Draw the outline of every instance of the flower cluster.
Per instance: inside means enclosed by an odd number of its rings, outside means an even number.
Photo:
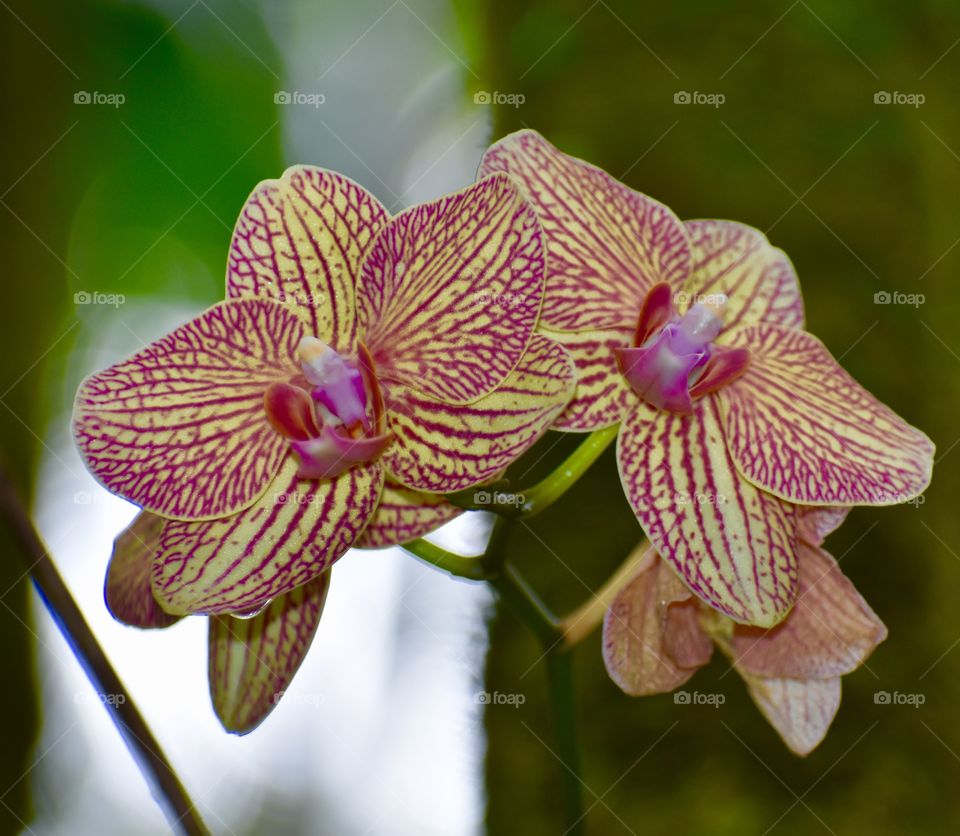
[[[839,704],[840,675],[858,667],[886,630],[820,544],[853,505],[890,505],[919,495],[930,481],[933,444],[858,385],[807,331],[796,273],[787,257],[753,228],[727,221],[680,221],[670,209],[525,130],[490,147],[473,186],[391,217],[372,195],[339,174],[302,165],[258,186],[243,208],[229,250],[226,298],[159,341],[83,383],[76,399],[74,434],[87,466],[106,487],[144,509],[117,541],[106,579],[106,602],[117,619],[142,627],[162,627],[187,614],[210,615],[210,681],[215,709],[227,729],[243,733],[262,721],[297,670],[320,620],[332,564],[351,548],[410,543],[461,512],[444,495],[491,483],[548,429],[583,433],[619,425],[617,456],[623,488],[650,545],[615,597],[604,624],[604,657],[612,679],[631,695],[674,690],[719,647],[744,677],[759,707],[795,751],[807,752],[822,738]]]

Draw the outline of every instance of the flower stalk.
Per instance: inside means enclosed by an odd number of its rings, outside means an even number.
[[[167,817],[172,829],[191,836],[207,836],[209,832],[177,774],[107,657],[53,563],[45,546],[5,471],[0,470],[0,509],[21,549],[25,564],[50,614],[84,668],[91,683],[98,693],[122,697],[103,701]]]

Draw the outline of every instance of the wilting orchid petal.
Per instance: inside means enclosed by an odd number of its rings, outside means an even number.
[[[410,542],[431,532],[463,513],[462,509],[449,502],[442,495],[414,491],[387,478],[385,482],[380,501],[370,521],[354,545],[358,548],[379,549]]]
[[[631,329],[621,328],[602,331],[565,332],[542,329],[544,335],[561,344],[570,354],[576,369],[576,385],[574,396],[553,424],[555,429],[576,432],[590,432],[619,423],[636,399],[628,384],[618,370],[615,352],[621,347],[629,344]]]
[[[649,547],[633,579],[621,589],[605,615],[603,626],[603,657],[609,676],[625,693],[636,696],[647,695],[672,691],[688,680],[699,667],[707,663],[712,655],[713,643],[698,625],[699,611],[696,601],[673,570],[658,558],[654,549]]]
[[[180,617],[165,612],[154,598],[150,580],[153,561],[158,548],[164,519],[148,512],[140,512],[116,539],[106,575],[104,594],[106,605],[115,619],[130,626],[145,628],[164,628],[178,621]]]
[[[739,478],[724,443],[722,424],[714,395],[695,402],[691,417],[658,412],[651,422],[648,408],[641,404],[628,415],[618,437],[617,453],[621,480],[628,499],[650,541],[699,597],[737,621],[764,626],[774,626],[792,607],[797,589],[796,524],[794,508]]]
[[[772,246],[761,232],[744,224],[720,220],[694,220],[684,224],[691,240],[692,254],[691,277],[677,298],[681,311],[703,299],[723,297],[726,303],[724,310],[724,326],[727,331],[750,324],[767,323],[789,328],[802,328],[804,323],[803,305],[798,280],[792,264],[784,252]]]
[[[851,507],[805,507],[799,509],[798,534],[801,539],[812,545],[818,546],[822,544],[826,537],[834,531],[844,522],[850,511]]]
[[[539,438],[561,410],[573,392],[574,373],[567,351],[537,333],[517,366],[494,392],[469,405],[453,405],[421,395],[409,387],[389,386],[387,396],[392,441],[381,460],[393,480],[414,489],[433,492],[453,492],[489,481],[511,464]]]
[[[544,253],[541,230],[535,214],[509,177],[498,173],[457,193],[407,210],[392,219],[373,244],[365,259],[356,293],[361,334],[382,380],[408,386],[430,397],[453,403],[471,403],[495,389],[519,361],[535,327],[542,300],[544,281]]]
[[[248,733],[258,726],[280,701],[306,655],[319,623],[329,586],[330,571],[274,600],[265,610],[250,618],[235,618],[228,615],[211,617],[209,625],[209,650],[208,667],[210,692],[216,714],[227,731],[239,734]]]
[[[734,629],[730,645],[734,663],[741,673],[772,678],[807,679],[827,679],[851,672],[861,665],[887,634],[886,628],[852,584],[841,572],[834,559],[819,547],[800,543],[798,600],[788,618],[768,631],[738,624]]]
[[[805,756],[818,746],[825,736],[840,705],[841,693],[841,678],[799,680],[761,678],[744,676],[749,692],[756,705],[792,751],[798,755]]]
[[[548,255],[547,292],[541,317],[543,325],[552,330],[581,331],[625,327],[634,329],[640,304],[652,286],[666,281],[678,290],[690,275],[690,245],[682,224],[668,207],[625,186],[595,166],[561,152],[534,131],[515,132],[496,143],[485,153],[480,169],[480,176],[496,171],[507,172],[520,183],[543,224]],[[637,307],[632,310],[624,300],[636,300]]]
[[[301,313],[312,335],[340,350],[349,347],[355,328],[354,291],[362,260],[375,235],[385,226],[389,215],[377,199],[351,180],[334,172],[308,166],[289,168],[280,179],[260,182],[243,207],[231,241],[227,277],[227,297],[255,296],[276,299],[289,304]]]
[[[931,480],[933,443],[860,386],[835,360],[817,339],[807,333],[769,325],[758,325],[741,329],[728,337],[730,343],[749,347],[752,357],[750,368],[740,379],[717,393],[723,406],[728,448],[742,474],[757,486],[790,502],[819,505],[888,505],[903,502],[921,493]]]
[[[194,520],[213,519],[242,510],[260,497],[277,473],[287,445],[271,426],[264,409],[264,391],[270,384],[290,373],[293,353],[303,333],[303,324],[294,312],[279,303],[246,299],[219,303],[190,322],[113,367],[86,378],[77,394],[74,415],[74,436],[87,467],[107,489],[163,517]]]
[[[172,521],[165,524],[152,575],[154,594],[166,610],[175,613],[227,613],[253,609],[315,578],[347,551],[373,514],[384,477],[379,464],[357,466],[326,482],[300,479],[296,458],[289,456],[269,491],[254,505],[235,516],[199,523]]]

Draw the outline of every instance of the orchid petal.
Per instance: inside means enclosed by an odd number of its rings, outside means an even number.
[[[668,207],[627,187],[596,166],[562,153],[536,132],[524,130],[501,139],[486,152],[480,167],[480,175],[503,170],[519,182],[543,224],[548,257],[547,292],[541,317],[543,325],[554,330],[581,331],[625,327],[634,330],[643,300],[654,285],[666,281],[678,290],[690,275],[690,252],[688,238],[682,223]]]
[[[386,478],[380,501],[370,521],[354,545],[358,548],[379,549],[410,542],[433,531],[461,514],[462,510],[448,501],[441,495],[414,491]]]
[[[808,754],[822,742],[840,705],[841,693],[841,681],[839,677],[823,680],[770,679],[744,676],[751,697],[766,718],[794,753],[803,756]]]
[[[735,666],[742,672],[752,675],[776,678],[808,679],[812,678],[827,679],[851,672],[860,666],[887,634],[886,628],[852,584],[842,573],[833,558],[820,548],[801,543],[799,549],[799,583],[797,601],[792,611],[780,624],[769,630],[737,625],[730,643]]]
[[[789,328],[803,328],[804,310],[799,284],[793,265],[783,251],[772,246],[761,232],[744,224],[721,220],[696,220],[685,222],[693,253],[690,279],[678,299],[684,310],[702,297],[725,296],[724,321],[727,330],[757,323],[767,323]]]
[[[673,570],[659,558],[653,548],[648,548],[633,579],[621,589],[605,615],[603,626],[603,657],[610,678],[626,693],[636,697],[672,691],[688,680],[699,667],[707,663],[712,655],[713,644],[699,626],[697,602]]]
[[[357,466],[330,480],[322,482],[299,479],[296,457],[289,455],[273,485],[255,505],[232,517],[201,523],[169,522],[164,528],[152,576],[154,594],[168,612],[219,614],[253,609],[315,578],[342,556],[352,545],[374,511],[382,485],[382,471],[378,464]]]
[[[544,250],[538,218],[508,176],[500,174],[488,177],[460,192],[407,210],[394,218],[378,236],[363,265],[357,296],[361,338],[370,352],[381,380],[408,386],[429,397],[453,403],[471,403],[495,389],[519,361],[529,341],[540,309],[544,284]]]
[[[567,406],[554,422],[553,427],[559,430],[577,432],[589,432],[618,424],[637,398],[619,370],[615,354],[616,349],[629,345],[630,328],[596,331],[569,332],[542,330],[544,335],[564,346],[575,364],[577,378],[574,396]]]
[[[244,735],[258,726],[279,702],[305,657],[317,629],[329,587],[330,572],[324,572],[319,577],[279,597],[261,612],[250,618],[236,618],[228,615],[211,617],[209,625],[209,647],[208,674],[211,697],[216,714],[227,731]]]
[[[389,215],[375,197],[341,174],[309,166],[296,166],[286,170],[281,178],[260,183],[244,204],[231,240],[227,276],[227,297],[265,297],[287,303],[301,314],[314,336],[341,349],[349,348],[355,323],[354,292],[363,256],[377,233],[386,225]]]
[[[763,324],[739,330],[728,339],[749,348],[753,358],[745,375],[717,394],[723,406],[728,447],[742,474],[757,486],[790,502],[817,505],[891,505],[920,495],[931,479],[933,442],[877,400],[840,367],[821,342],[808,333]]]
[[[769,626],[776,624],[792,607],[797,589],[796,522],[793,507],[758,489],[740,477],[726,449],[716,396],[708,396],[696,402],[691,417],[659,412],[652,422],[642,409],[634,409],[626,418],[619,433],[617,454],[621,480],[629,501],[650,541],[702,600],[737,621]]]
[[[153,560],[158,547],[164,519],[148,512],[140,512],[128,526],[116,538],[105,581],[104,597],[108,609],[113,617],[126,625],[143,628],[161,628],[169,626],[179,620],[179,616],[166,613],[159,605],[153,595],[150,579]]]
[[[800,509],[798,521],[798,534],[801,539],[812,545],[817,546],[821,545],[825,539],[843,523],[850,511],[851,507],[811,507]]]
[[[394,481],[418,490],[443,493],[461,490],[490,480],[511,464],[539,438],[567,403],[574,389],[574,374],[568,353],[560,346],[537,333],[518,365],[495,391],[471,405],[453,405],[420,395],[408,387],[391,386],[387,394],[390,429],[394,441],[383,454],[382,462]]]
[[[246,299],[219,303],[175,331],[107,370],[91,375],[82,383],[76,397],[73,426],[77,446],[88,468],[108,490],[164,517],[195,520],[212,519],[239,511],[257,501],[275,476],[286,451],[286,441],[271,427],[264,406],[264,392],[273,382],[291,375],[293,353],[303,333],[303,325],[295,313],[274,301]]]

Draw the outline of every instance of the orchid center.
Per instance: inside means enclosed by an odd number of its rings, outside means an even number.
[[[671,286],[662,282],[650,290],[642,306],[632,346],[616,350],[617,362],[621,372],[634,391],[646,402],[656,408],[683,415],[692,414],[694,400],[727,385],[746,371],[750,357],[749,350],[719,346],[713,343],[723,330],[723,314],[727,299],[720,294],[697,300],[682,316],[674,309]]]
[[[266,390],[264,400],[267,417],[274,429],[289,441],[290,447],[300,460],[301,478],[322,479],[332,478],[360,463],[373,461],[384,451],[389,439],[385,432],[385,421],[382,397],[368,352],[361,343],[356,358],[344,356],[315,337],[304,337],[296,350],[300,372],[288,382],[274,383]]]

